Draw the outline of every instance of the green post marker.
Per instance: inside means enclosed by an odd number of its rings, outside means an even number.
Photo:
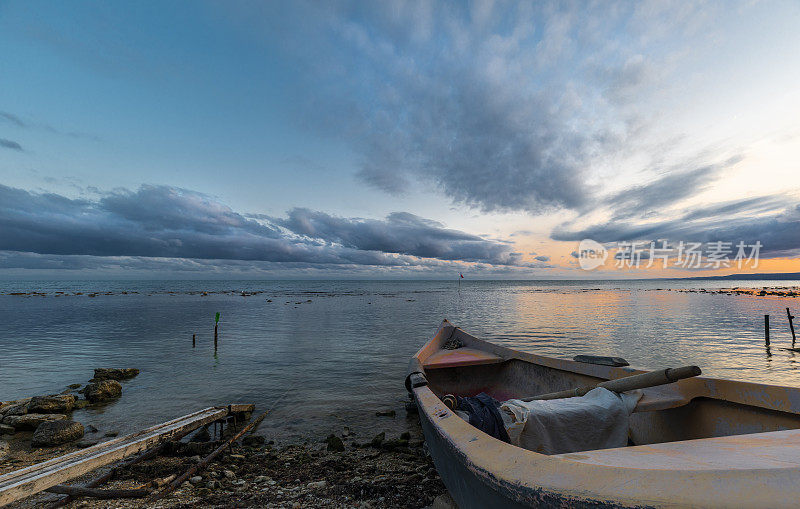
[[[217,350],[218,340],[218,323],[220,318],[220,314],[218,311],[215,316],[215,321],[214,338],[214,342],[215,354]]]

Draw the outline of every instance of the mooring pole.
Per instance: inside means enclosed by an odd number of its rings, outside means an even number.
[[[218,323],[220,318],[220,314],[218,311],[215,316],[214,340],[214,347],[215,353],[217,352],[218,340]]]
[[[792,348],[794,348],[796,339],[795,332],[793,324],[793,319],[795,318],[790,312],[789,308],[787,306],[786,310],[790,328],[792,336]]]
[[[765,342],[768,347],[770,343],[770,334],[769,319],[769,315],[767,314],[768,315],[764,315],[765,323]]]
[[[193,334],[192,341],[192,347],[195,348],[196,346],[196,334]]]

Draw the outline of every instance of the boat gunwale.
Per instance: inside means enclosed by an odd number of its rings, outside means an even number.
[[[678,390],[687,403],[693,399],[702,397],[771,410],[800,414],[800,388],[794,387],[726,379],[709,376],[699,376],[672,383],[671,387]],[[477,347],[502,357],[504,361],[517,360],[546,367],[607,380],[644,373],[648,371],[630,366],[618,367],[580,362],[521,351],[480,339],[453,325],[445,319],[440,326],[435,336],[416,352],[409,365],[409,373],[418,372],[425,374],[423,354],[433,354],[458,331],[459,339],[468,339],[470,347]],[[753,396],[759,392],[766,395],[784,392],[768,400],[763,397]],[[444,338],[444,332],[450,328],[453,330]]]

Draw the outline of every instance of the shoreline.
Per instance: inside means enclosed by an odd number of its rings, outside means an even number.
[[[304,439],[273,441],[251,430],[178,488],[156,503],[146,499],[79,499],[68,503],[67,507],[264,507],[328,507],[332,508],[427,507],[446,491],[426,450],[416,408],[406,407],[404,412],[401,408],[388,408],[377,411],[369,418],[372,432],[355,431],[343,421],[323,436],[316,434]],[[104,473],[113,472],[113,476],[97,488],[129,490],[145,488],[156,490],[182,474],[231,437],[236,428],[226,428],[226,435],[211,438],[206,424],[177,441],[167,441],[156,457],[125,466],[119,461],[95,469],[63,484],[82,487]],[[90,426],[86,435],[49,447],[33,444],[35,430],[24,428],[2,436],[0,455],[0,476],[116,438],[116,431],[103,433]],[[41,492],[8,506],[25,509],[53,504],[64,496]],[[78,383],[60,395],[38,396],[33,398],[55,398],[78,393]],[[5,402],[3,409],[29,404],[32,399],[27,397],[23,402]],[[398,423],[403,431],[397,433]]]
[[[156,503],[143,499],[119,499],[107,500],[81,499],[70,502],[66,507],[104,508],[109,507],[254,507],[295,508],[306,507],[350,508],[419,508],[428,507],[446,491],[426,450],[419,421],[415,418],[407,420],[409,430],[396,437],[380,433],[374,437],[358,436],[346,429],[299,443],[281,446],[266,441],[260,435],[246,435],[175,491]],[[165,484],[186,471],[221,442],[200,442],[171,442],[157,457],[115,470],[113,478],[102,485],[101,489],[133,489]],[[27,509],[52,503],[64,497],[43,492],[12,504],[11,508]],[[72,481],[70,485],[80,485],[111,470],[114,466],[106,466]],[[69,446],[56,451],[59,455],[71,452]],[[48,458],[38,457],[37,462]]]
[[[276,295],[274,291],[258,290],[164,290],[143,291],[129,290],[107,291],[44,291],[0,291],[0,296],[27,298],[37,297],[41,298],[80,297],[90,298],[128,296],[134,297],[175,296],[186,296],[209,297],[215,296],[238,297],[262,297],[268,303],[298,306],[302,304],[309,304],[314,301],[308,297],[319,298],[364,296],[373,295],[368,292],[360,293],[311,291],[305,292],[280,293]],[[800,285],[757,286],[724,286],[636,288],[619,286],[611,288],[585,287],[570,285],[564,287],[554,287],[544,286],[535,290],[539,292],[563,292],[570,293],[574,291],[587,292],[630,291],[664,291],[690,293],[724,294],[729,295],[795,297],[800,296]]]

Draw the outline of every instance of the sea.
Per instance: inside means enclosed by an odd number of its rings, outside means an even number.
[[[792,345],[786,310],[800,312],[800,298],[740,295],[718,290],[722,288],[779,288],[800,286],[800,281],[671,280],[593,281],[463,281],[0,281],[0,401],[61,392],[71,384],[88,382],[97,367],[139,368],[139,376],[123,383],[123,397],[109,404],[75,412],[73,418],[103,431],[132,432],[208,406],[251,401],[260,410],[273,409],[257,431],[278,443],[314,440],[347,429],[368,439],[377,431],[395,432],[408,426],[403,381],[409,358],[434,334],[444,317],[476,337],[520,350],[563,358],[584,354],[625,357],[632,366],[651,369],[697,364],[707,376],[800,387],[800,354],[786,349]],[[764,317],[771,315],[771,345],[765,345]],[[214,345],[215,314],[220,313],[217,349]],[[395,409],[395,417],[375,417],[377,411]]]

